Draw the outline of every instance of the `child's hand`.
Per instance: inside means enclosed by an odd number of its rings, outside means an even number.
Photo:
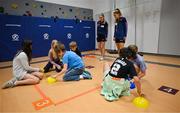
[[[50,77],[57,78],[57,75],[53,75]]]
[[[40,72],[44,73],[44,69],[40,68],[39,71]]]
[[[138,96],[142,97],[146,96],[140,91],[137,91],[138,95]]]
[[[60,71],[61,68],[62,67],[58,65],[57,67]]]

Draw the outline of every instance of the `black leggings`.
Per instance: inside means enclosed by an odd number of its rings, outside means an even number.
[[[60,66],[61,66],[61,69],[56,68],[58,67],[55,68],[56,72],[60,72],[61,71],[63,67],[63,63],[61,62],[59,58],[55,59],[54,62]],[[53,64],[51,64],[50,60],[44,68],[44,73],[50,72],[49,71],[52,67],[53,69]]]

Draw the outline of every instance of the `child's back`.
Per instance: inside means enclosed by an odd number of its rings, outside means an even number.
[[[142,72],[145,72],[147,67],[146,66],[144,59],[141,55],[137,54],[136,56],[136,60],[135,58],[132,62],[137,65]]]
[[[63,64],[68,64],[68,69],[79,68],[84,68],[84,64],[81,58],[82,57],[80,57],[75,53],[71,51],[66,51],[62,59],[63,60]]]

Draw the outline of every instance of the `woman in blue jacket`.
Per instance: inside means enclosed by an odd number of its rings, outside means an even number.
[[[97,23],[97,35],[98,49],[100,50],[101,56],[100,60],[103,60],[104,59],[105,51],[105,42],[107,41],[106,38],[107,40],[108,30],[108,24],[105,20],[103,12],[99,17],[99,21]]]
[[[116,44],[118,51],[119,52],[122,47],[123,49],[126,40],[127,34],[127,22],[125,17],[122,17],[122,13],[121,12],[118,8],[116,9],[115,10],[113,14],[114,14],[115,22],[114,36],[114,40]]]

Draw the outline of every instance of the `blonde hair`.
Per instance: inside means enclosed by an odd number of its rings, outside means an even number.
[[[77,47],[77,43],[74,41],[73,41],[69,43],[69,47],[72,48],[73,47]]]
[[[57,46],[58,41],[56,40],[52,40],[51,45],[51,49],[55,43]]]

